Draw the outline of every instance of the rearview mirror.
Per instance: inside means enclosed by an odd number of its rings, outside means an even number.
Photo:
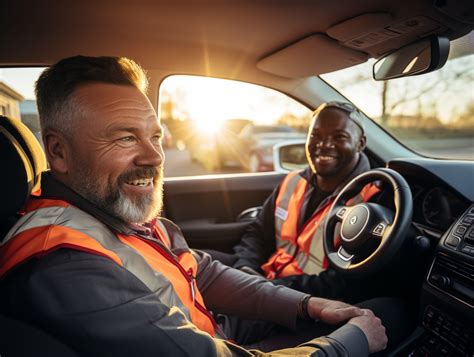
[[[278,172],[287,172],[304,169],[308,166],[305,149],[305,140],[294,140],[290,141],[286,141],[278,144],[274,146],[273,151],[274,169]]]
[[[433,37],[428,39],[424,39],[401,48],[383,57],[376,62],[373,67],[373,78],[379,81],[421,74],[430,72],[440,68],[446,63],[449,53],[450,43],[448,39],[443,37]]]

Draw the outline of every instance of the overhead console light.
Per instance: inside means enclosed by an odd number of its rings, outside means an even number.
[[[282,49],[264,58],[257,63],[257,67],[262,70],[280,76],[290,78],[300,78],[334,71],[368,61],[368,54],[345,47],[324,34],[314,34]]]
[[[431,18],[424,16],[418,16],[405,19],[396,19],[388,13],[368,13],[344,21],[335,25],[327,30],[327,34],[331,37],[337,40],[343,45],[353,49],[366,52],[377,58],[382,55],[404,46],[417,40],[428,36],[432,34],[441,33],[447,29]]]
[[[393,16],[388,13],[370,13],[368,14],[364,14],[341,22],[331,27],[326,31],[329,36],[339,41],[344,42],[351,40],[358,37],[372,33],[377,33],[382,37],[389,38],[393,35],[390,31],[383,28],[387,27],[393,20]],[[386,34],[385,31],[389,31]]]

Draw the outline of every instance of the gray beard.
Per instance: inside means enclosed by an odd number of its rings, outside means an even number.
[[[107,207],[103,207],[105,211],[110,209],[110,213],[120,218],[124,221],[130,223],[145,223],[156,217],[161,213],[162,201],[161,184],[152,195],[145,196],[138,200],[134,200],[124,195],[120,189],[119,199]]]
[[[95,175],[87,168],[83,168],[84,166],[80,165],[81,168],[74,177],[71,183],[71,188],[83,197],[93,203],[99,208],[109,214],[119,218],[127,223],[145,223],[160,215],[162,207],[162,169],[160,175],[160,179],[154,182],[154,189],[152,194],[135,199],[126,196],[120,188],[118,183],[116,187],[109,189],[102,187],[98,184],[99,180],[95,178]]]

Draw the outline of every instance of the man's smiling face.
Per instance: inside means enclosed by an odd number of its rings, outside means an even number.
[[[161,144],[162,130],[153,108],[147,98],[139,90],[132,86],[97,83],[80,86],[72,95],[82,110],[81,116],[77,121],[74,135],[69,146],[71,157],[68,167],[69,185],[77,192],[107,212],[127,222],[143,223],[158,215],[162,205],[162,169],[164,156]]]
[[[355,167],[359,159],[359,154],[365,145],[365,139],[359,127],[349,119],[348,115],[345,111],[331,107],[327,107],[320,112],[309,132],[306,144],[306,150],[308,161],[313,171],[319,176],[325,178],[333,178],[340,181],[346,177]]]

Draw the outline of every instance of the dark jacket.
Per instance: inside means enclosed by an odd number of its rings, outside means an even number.
[[[275,209],[275,202],[281,186],[278,186],[264,203],[262,210],[255,220],[247,229],[242,237],[241,242],[233,248],[237,257],[233,267],[237,269],[247,266],[258,272],[262,272],[261,267],[276,250],[274,213]],[[317,275],[298,275],[272,280],[275,285],[283,285],[302,292],[321,297],[333,299],[340,299],[350,301],[359,300],[359,296],[355,297],[349,296],[350,290],[346,281],[340,274],[330,268]],[[316,176],[309,167],[301,172],[300,176],[309,182],[309,187],[305,195],[305,202],[298,227],[304,226],[318,208],[325,205],[328,201],[334,199],[348,182],[360,174],[370,169],[369,161],[365,154],[361,154],[358,164],[345,181],[330,193],[321,192],[317,186]]]

